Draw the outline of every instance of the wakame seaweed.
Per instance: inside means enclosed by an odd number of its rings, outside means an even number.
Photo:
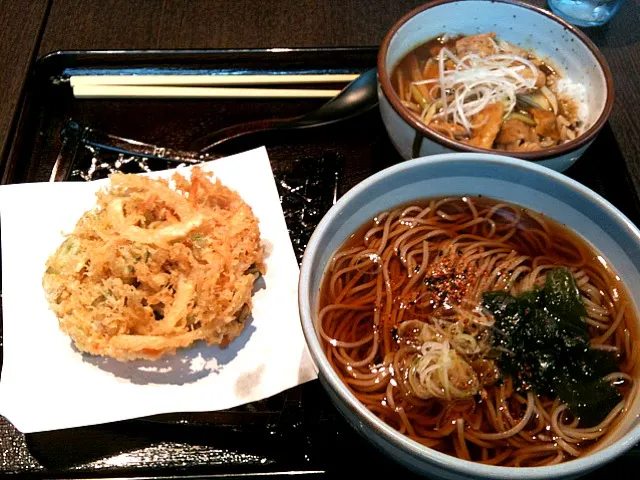
[[[504,292],[488,292],[483,295],[483,305],[495,318],[493,341],[501,370],[519,380],[521,388],[531,389],[540,394],[559,397],[574,415],[580,418],[580,424],[586,427],[598,425],[622,398],[614,386],[603,380],[604,376],[619,369],[613,353],[590,349],[588,328],[585,320],[586,312],[575,281],[568,269],[558,268],[549,272],[543,289],[535,289],[516,297]]]

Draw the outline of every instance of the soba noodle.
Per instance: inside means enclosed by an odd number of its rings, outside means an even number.
[[[324,277],[319,315],[319,332],[330,363],[359,400],[377,416],[418,443],[465,459],[493,465],[522,466],[550,465],[583,455],[615,426],[636,394],[638,356],[632,307],[622,285],[602,257],[567,229],[537,213],[484,198],[463,197],[436,199],[380,213],[344,245],[335,255]],[[482,305],[483,293],[502,290],[516,296],[543,286],[550,271],[564,266],[574,279],[585,307],[591,349],[614,353],[619,371],[608,374],[603,381],[614,385],[621,399],[597,425],[584,426],[559,397],[541,395],[527,383],[502,371],[500,367],[500,345],[496,343],[495,319]]]

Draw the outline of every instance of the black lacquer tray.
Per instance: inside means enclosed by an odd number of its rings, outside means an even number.
[[[98,426],[24,435],[0,416],[0,473],[52,478],[165,478],[237,476],[255,478],[264,476],[332,478],[342,473],[373,477],[390,474],[412,479],[413,475],[383,456],[353,431],[332,405],[317,380],[260,402],[221,412],[165,415]],[[179,99],[76,100],[66,79],[69,74],[107,73],[327,73],[360,72],[375,66],[377,48],[342,49],[104,52],[60,52],[41,59],[28,82],[23,107],[16,119],[14,140],[0,166],[3,183],[49,181],[62,147],[61,131],[71,120],[107,133],[186,151],[194,141],[219,128],[251,120],[289,117],[306,113],[320,105],[322,100],[261,100]],[[281,185],[298,182],[321,200],[302,228],[295,213],[297,199],[284,189],[281,194],[290,232],[298,254],[302,252],[308,231],[332,202],[334,186],[338,197],[367,176],[401,160],[388,140],[377,109],[337,126],[253,136],[229,145],[225,154],[266,145],[277,180]],[[640,225],[640,201],[610,127],[606,126],[584,156],[567,174],[603,195],[635,222]],[[604,470],[630,468],[640,465],[639,447],[589,477],[597,478]],[[79,180],[71,173],[82,166],[78,155],[63,155],[56,168],[69,172],[68,180]],[[45,395],[64,395],[64,392],[41,392]]]

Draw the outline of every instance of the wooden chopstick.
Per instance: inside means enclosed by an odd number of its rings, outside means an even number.
[[[88,85],[80,84],[73,87],[73,93],[76,98],[266,98],[331,98],[337,95],[342,90],[263,88],[231,88],[209,87],[165,86],[125,85]]]
[[[243,85],[308,84],[344,83],[352,81],[360,75],[356,74],[303,74],[281,75],[273,74],[271,75],[79,75],[70,77],[70,83],[72,87],[83,85],[155,85],[164,86],[187,85]]]

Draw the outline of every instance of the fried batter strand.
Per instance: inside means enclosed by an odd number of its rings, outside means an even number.
[[[240,334],[251,311],[251,298],[254,282],[264,272],[263,252],[257,218],[239,195],[216,180],[212,181],[198,168],[193,168],[190,181],[176,173],[173,177],[174,189],[167,182],[136,175],[113,174],[107,189],[98,193],[96,207],[84,214],[58,249],[47,261],[43,284],[50,307],[58,317],[61,329],[70,336],[79,350],[92,354],[112,357],[122,361],[137,359],[157,359],[200,340],[224,346]]]

